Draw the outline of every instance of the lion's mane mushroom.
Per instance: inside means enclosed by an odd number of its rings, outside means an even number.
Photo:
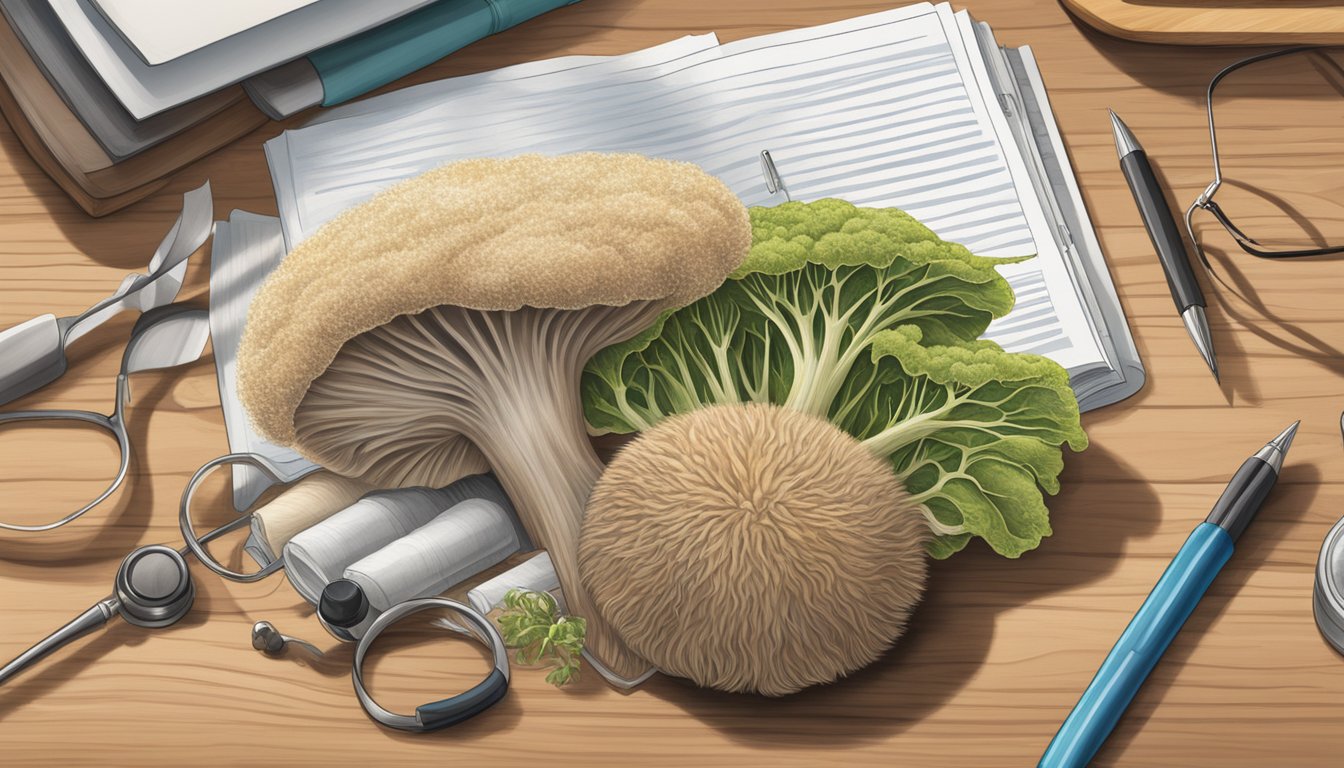
[[[646,330],[662,312],[711,293],[745,257],[752,238],[746,208],[722,183],[693,165],[629,155],[585,154],[473,160],[450,164],[391,188],[325,225],[290,254],[262,288],[251,307],[239,355],[239,391],[258,430],[327,468],[384,486],[443,485],[489,465],[503,484],[533,538],[550,552],[571,611],[588,619],[588,655],[600,672],[619,685],[646,672],[648,664],[627,650],[594,609],[578,578],[576,552],[585,501],[603,468],[588,442],[579,397],[580,373],[594,352]]]
[[[665,672],[717,689],[777,696],[836,679],[870,663],[899,637],[924,588],[928,529],[918,508],[887,464],[849,435],[821,418],[770,404],[715,405],[667,418],[618,452],[591,495],[580,543],[580,574],[600,612],[628,646]]]

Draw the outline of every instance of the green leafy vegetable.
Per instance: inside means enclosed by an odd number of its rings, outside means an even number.
[[[592,431],[625,433],[647,429],[666,416],[710,404],[766,401],[828,418],[886,458],[922,507],[936,536],[929,549],[935,557],[947,557],[978,535],[1003,556],[1015,557],[1036,546],[1051,531],[1042,492],[1057,493],[1064,444],[1081,451],[1087,444],[1064,369],[1046,358],[1008,352],[978,337],[1014,304],[1013,292],[995,267],[1013,261],[975,256],[962,246],[943,241],[909,215],[896,209],[864,209],[836,199],[752,209],[753,247],[746,261],[715,294],[668,314],[640,337],[605,349],[591,360],[583,376],[585,414]]]
[[[1079,424],[1077,401],[1062,367],[1041,356],[1007,352],[987,339],[946,346],[925,346],[917,326],[882,333],[874,342],[872,355],[847,381],[832,420],[879,455],[888,456],[913,497],[925,507],[931,528],[937,533],[929,548],[934,557],[944,558],[964,547],[971,536],[980,536],[1002,555],[1015,557],[1036,547],[1051,531],[1042,491],[1058,493],[1058,476],[1063,467],[1061,444],[1081,451],[1088,444]]]
[[[528,590],[510,589],[503,598],[504,608],[499,618],[502,636],[506,645],[517,649],[516,660],[522,666],[545,665],[551,669],[545,681],[561,687],[575,678],[579,671],[587,624],[583,618],[560,616],[557,600],[549,593]]]

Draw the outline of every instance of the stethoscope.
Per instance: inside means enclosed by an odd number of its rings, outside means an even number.
[[[468,605],[442,598],[424,598],[397,604],[373,620],[358,640],[353,663],[352,677],[357,699],[373,720],[391,728],[417,732],[436,730],[473,717],[502,699],[508,688],[510,674],[506,647],[497,628],[487,619]],[[197,537],[191,520],[191,503],[198,486],[217,468],[232,464],[245,464],[263,472],[272,482],[283,484],[280,473],[266,458],[252,454],[231,454],[209,461],[195,473],[184,490],[179,509],[179,523],[186,545],[181,550],[158,544],[136,548],[123,559],[116,573],[113,592],[0,669],[0,685],[47,655],[119,616],[132,625],[147,628],[160,628],[173,625],[189,613],[194,601],[195,589],[185,557],[193,554],[209,569],[228,580],[253,583],[272,574],[284,565],[279,558],[255,573],[236,572],[217,562],[204,547],[208,542],[251,523],[251,512]],[[367,691],[363,681],[363,662],[374,641],[388,628],[409,615],[436,608],[453,612],[463,620],[462,627],[454,624],[448,628],[484,644],[493,654],[492,670],[480,683],[463,693],[418,706],[413,715],[396,714],[378,705]],[[275,637],[262,636],[260,650],[279,640],[282,646],[285,639],[276,633]]]

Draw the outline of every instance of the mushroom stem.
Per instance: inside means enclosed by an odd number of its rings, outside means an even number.
[[[472,401],[477,414],[462,426],[462,433],[482,452],[514,504],[533,539],[549,552],[571,612],[587,620],[586,654],[596,670],[616,686],[633,686],[651,667],[629,649],[600,614],[580,579],[577,555],[586,501],[605,468],[588,439],[578,384],[582,369],[600,343],[583,337],[598,326],[605,340],[629,338],[653,321],[660,308],[641,302],[625,307],[595,307],[583,312],[526,308],[510,313],[487,313],[467,331],[460,319],[451,325],[461,338],[471,337],[471,366],[481,390]]]
[[[616,685],[629,686],[650,668],[621,642],[598,611],[579,577],[577,556],[583,512],[592,489],[605,469],[586,438],[578,402],[562,401],[539,382],[524,376],[500,402],[531,402],[532,409],[494,408],[480,415],[486,432],[476,441],[517,509],[524,510],[523,520],[532,538],[547,549],[561,582],[569,612],[587,619],[586,654],[596,670]],[[568,428],[553,428],[561,423]]]
[[[597,306],[574,310],[523,308],[513,311],[484,312],[445,306],[398,318],[347,343],[327,372],[313,383],[296,416],[296,428],[314,460],[340,472],[360,471],[370,459],[342,446],[402,443],[408,453],[435,454],[424,444],[452,445],[459,435],[477,448],[505,489],[533,541],[549,551],[570,610],[587,621],[586,654],[597,670],[612,683],[626,688],[636,683],[651,666],[626,647],[595,607],[580,578],[577,561],[579,536],[587,500],[604,468],[587,437],[579,388],[581,369],[599,348],[632,337],[653,322],[663,308],[660,302],[637,302],[621,307]],[[308,431],[325,434],[352,402],[375,399],[379,409],[397,412],[360,431],[358,441],[347,438],[330,453],[319,449],[332,442]],[[377,481],[401,478],[400,462],[393,462],[391,477],[380,476],[376,463],[367,479]],[[425,479],[437,486],[458,479],[448,473]],[[389,381],[398,381],[398,392],[388,394]],[[443,466],[437,460],[424,466]]]

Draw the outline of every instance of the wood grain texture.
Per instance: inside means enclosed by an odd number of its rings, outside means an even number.
[[[718,694],[661,677],[625,696],[589,674],[573,690],[555,691],[537,673],[519,669],[511,695],[489,715],[437,735],[416,737],[382,731],[365,719],[350,690],[347,647],[322,663],[261,657],[247,642],[251,623],[267,618],[283,631],[333,647],[296,594],[281,578],[247,586],[223,582],[196,566],[198,606],[182,625],[152,633],[119,624],[83,640],[0,690],[0,752],[6,765],[487,765],[808,766],[824,765],[1009,766],[1033,764],[1126,622],[1242,459],[1293,419],[1304,419],[1280,487],[1098,758],[1099,766],[1333,766],[1344,749],[1344,662],[1319,638],[1310,614],[1313,565],[1320,541],[1344,508],[1339,420],[1344,337],[1340,261],[1268,264],[1214,250],[1224,279],[1252,286],[1248,301],[1207,282],[1224,386],[1215,385],[1184,333],[1116,162],[1105,109],[1113,106],[1133,128],[1182,204],[1209,181],[1201,94],[1210,74],[1242,52],[1148,46],[1115,40],[1078,26],[1060,6],[1035,0],[976,0],[969,8],[997,28],[1003,43],[1034,48],[1150,378],[1135,398],[1084,417],[1093,447],[1067,460],[1062,492],[1051,502],[1055,534],[1038,550],[1011,562],[976,546],[934,567],[910,634],[880,662],[840,683],[776,701]],[[75,525],[41,536],[0,535],[0,657],[10,658],[108,592],[119,558],[138,544],[178,541],[175,504],[193,469],[227,449],[210,357],[191,368],[136,376],[130,420],[135,453],[126,489]],[[63,315],[87,306],[145,263],[196,178],[177,178],[160,193],[97,222],[82,214],[29,158],[8,129],[0,129],[0,328],[48,311]],[[728,40],[880,10],[888,4],[858,0],[822,6],[809,0],[727,3],[704,0],[586,0],[471,47],[409,80],[415,82],[564,53],[613,54],[712,29]],[[130,318],[121,318],[80,342],[65,378],[10,407],[108,408]],[[375,693],[402,707],[462,682],[479,657],[469,645],[408,642],[401,655],[371,672]],[[234,208],[275,212],[260,144],[284,127],[271,124],[195,166],[212,179],[218,219]],[[74,452],[42,431],[24,430],[19,447],[0,448],[15,473],[57,472],[96,453]],[[35,515],[64,495],[0,484],[2,508]],[[1291,166],[1343,167],[1333,146],[1290,147],[1279,182],[1291,182]],[[203,304],[207,265],[196,260],[183,295]],[[1312,107],[1286,98],[1273,115],[1287,123]],[[1321,215],[1336,215],[1343,195],[1321,196]]]
[[[1084,0],[1061,0],[1065,6],[1098,30],[1129,40],[1179,45],[1338,44],[1344,41],[1344,4],[1336,0],[1285,0],[1281,2],[1253,0]]]

